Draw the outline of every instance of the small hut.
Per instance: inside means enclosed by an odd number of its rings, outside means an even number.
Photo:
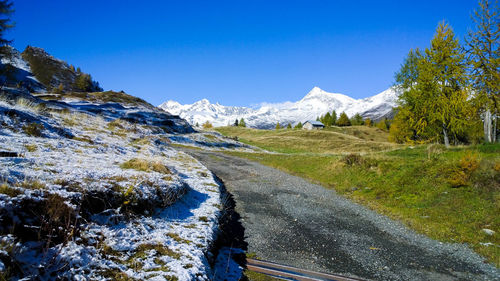
[[[318,121],[306,121],[303,125],[303,129],[309,130],[318,129],[323,129],[325,127],[324,124]]]

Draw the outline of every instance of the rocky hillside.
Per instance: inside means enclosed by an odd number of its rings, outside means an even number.
[[[29,46],[21,53],[22,57],[29,65],[32,72],[38,81],[42,83],[47,90],[56,89],[60,91],[70,91],[89,92],[102,91],[98,82],[92,80],[90,74],[85,73],[71,65],[61,60],[55,58],[41,48]]]
[[[263,128],[267,129],[276,127],[276,123],[285,124],[303,122],[310,120],[314,120],[319,116],[336,109],[337,115],[344,111],[350,118],[358,112],[365,118],[370,118],[376,121],[380,120],[386,117],[390,117],[396,104],[397,94],[395,90],[391,88],[371,97],[357,100],[345,95],[337,93],[329,93],[315,86],[305,97],[296,102],[287,102],[279,104],[265,104],[258,108],[239,107],[219,105],[218,103],[214,104],[205,99],[199,101],[192,104],[182,105],[174,101],[168,101],[160,105],[159,107],[173,114],[176,114],[187,120],[191,125],[202,124],[207,121],[216,126],[225,126],[229,124],[233,124],[236,119],[244,118],[248,126],[256,128]]]
[[[139,98],[120,92],[81,92],[77,91],[47,92],[45,86],[31,72],[30,66],[18,56],[7,63],[24,74],[10,79],[11,85],[4,84],[0,91],[0,280],[141,280],[153,278],[157,280],[221,280],[239,278],[243,269],[230,258],[234,251],[225,250],[217,239],[221,238],[220,223],[228,212],[226,194],[223,186],[206,167],[188,155],[178,150],[174,144],[226,148],[239,148],[239,144],[216,135],[208,137],[196,133],[185,120],[157,108]],[[47,86],[66,81],[71,88],[72,74],[61,61],[53,60],[57,68]],[[37,85],[37,93],[31,94]]]
[[[32,72],[30,67],[28,63],[22,58],[21,53],[15,49],[10,47],[5,47],[9,49],[10,55],[3,55],[0,60],[0,83],[2,87],[7,87],[11,88],[24,89],[30,92],[38,92],[46,90],[45,86],[37,80]]]

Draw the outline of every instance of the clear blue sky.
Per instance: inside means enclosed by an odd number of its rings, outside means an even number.
[[[301,98],[315,85],[332,92],[340,92],[356,98],[363,98],[383,91],[392,84],[394,75],[410,48],[428,46],[439,20],[447,19],[461,40],[471,24],[470,15],[477,5],[476,1],[447,0],[399,1],[292,1],[233,0],[229,1],[121,1],[15,0],[14,29],[7,34],[14,40],[14,46],[21,51],[28,45],[42,47],[51,54],[81,68],[92,75],[105,89],[122,90],[145,99],[156,105],[170,98],[187,104],[203,98],[226,105],[249,105],[265,102],[295,101]]]

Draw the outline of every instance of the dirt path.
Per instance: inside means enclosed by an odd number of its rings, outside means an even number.
[[[249,253],[254,253],[262,259],[290,265],[300,268],[374,280],[500,280],[500,271],[493,266],[483,263],[483,259],[463,245],[441,243],[410,231],[400,223],[391,220],[337,195],[334,191],[310,183],[305,180],[247,160],[219,153],[190,150],[185,151],[198,159],[223,180],[229,192],[233,193],[236,204],[236,210],[241,214]]]

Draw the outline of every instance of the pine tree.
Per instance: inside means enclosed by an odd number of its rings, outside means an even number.
[[[346,113],[344,112],[343,111],[340,115],[338,120],[337,121],[337,125],[340,126],[351,126],[351,123]]]
[[[333,110],[331,114],[331,125],[335,125],[337,122],[337,114],[335,110]]]
[[[239,126],[239,122],[237,118],[234,123],[234,126]]]
[[[281,127],[279,122],[277,122],[275,129],[277,130],[281,129]]]
[[[329,112],[327,112],[324,116],[321,121],[325,126],[331,126],[332,124],[332,118]]]
[[[472,18],[475,24],[475,31],[470,31],[467,40],[467,51],[469,55],[469,63],[472,69],[472,79],[476,99],[481,109],[483,117],[484,138],[486,142],[496,142],[496,130],[500,104],[500,50],[499,46],[500,42],[500,16],[498,2],[492,3],[488,0],[479,0],[479,10],[475,10]]]
[[[289,129],[292,129],[292,127],[291,123],[288,123],[287,127],[285,128]]]
[[[14,26],[10,21],[10,16],[14,11],[13,7],[12,9],[13,3],[9,0],[0,0],[0,55],[7,56],[11,55],[10,49],[8,46],[12,41],[5,38],[5,32]]]
[[[295,125],[294,129],[302,129],[303,125],[301,122],[299,122]]]
[[[364,122],[362,116],[358,113],[357,113],[352,117],[351,122],[351,124],[354,125],[361,125],[365,124],[362,122]]]
[[[242,127],[246,127],[246,124],[243,118],[241,118],[239,122],[238,126]]]

